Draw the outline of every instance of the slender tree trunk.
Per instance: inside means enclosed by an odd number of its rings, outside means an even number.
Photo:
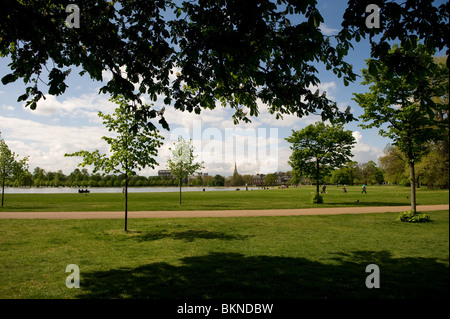
[[[4,194],[5,182],[5,178],[3,178],[2,181],[2,208],[4,205]]]
[[[319,193],[319,185],[320,187],[319,182],[320,184],[319,175],[319,170],[320,168],[319,163],[320,162],[316,161],[316,192]]]
[[[128,177],[126,174],[125,181],[125,223],[124,230],[127,231],[127,210],[128,194]]]
[[[410,171],[410,175],[411,195],[411,211],[412,209],[414,216],[416,212],[416,188],[415,171],[414,162],[410,161],[409,164]]]
[[[179,203],[181,206],[182,202],[182,178],[180,178],[179,185]]]

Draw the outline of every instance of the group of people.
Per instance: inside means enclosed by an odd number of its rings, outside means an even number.
[[[366,186],[364,183],[362,187],[362,192],[360,193],[366,193],[367,195]],[[326,193],[326,185],[324,185],[323,184],[321,193]],[[344,185],[343,190],[344,193],[347,193],[346,185]]]

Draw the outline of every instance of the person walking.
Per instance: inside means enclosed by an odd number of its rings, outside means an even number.
[[[360,193],[366,193],[367,194],[366,190],[366,186],[364,183],[362,187],[362,192]]]

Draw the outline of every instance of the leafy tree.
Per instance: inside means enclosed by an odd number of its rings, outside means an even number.
[[[28,171],[28,157],[25,157],[19,160],[18,155],[12,152],[4,140],[0,138],[0,177],[2,185],[2,208],[4,205],[4,191],[5,183],[7,179],[16,179],[20,177],[23,173]]]
[[[225,177],[222,176],[218,174],[213,177],[212,186],[224,186],[225,184]]]
[[[83,156],[83,162],[78,166],[94,165],[93,173],[100,171],[104,174],[113,173],[122,175],[124,180],[125,206],[125,231],[127,231],[128,191],[128,182],[131,177],[136,174],[136,170],[140,170],[148,166],[153,168],[158,164],[154,158],[157,154],[157,150],[161,145],[162,138],[156,130],[141,121],[136,121],[126,98],[120,96],[110,100],[119,105],[112,115],[100,113],[97,114],[103,119],[103,124],[107,127],[109,131],[113,131],[118,135],[114,137],[105,136],[101,138],[106,141],[110,148],[110,155],[102,154],[97,150],[91,152],[84,150],[69,154],[65,154],[65,156]],[[119,186],[121,182],[117,181],[113,186]]]
[[[264,181],[266,185],[271,185],[271,186],[275,185],[277,177],[275,174],[271,173],[269,174],[267,174]]]
[[[426,143],[442,137],[442,132],[445,122],[435,120],[435,110],[437,106],[432,97],[442,95],[442,87],[431,80],[439,70],[427,48],[423,45],[416,43],[409,43],[408,47],[401,47],[394,45],[384,60],[369,59],[367,62],[368,68],[362,71],[364,80],[362,84],[371,85],[369,88],[370,92],[363,94],[354,94],[354,100],[365,110],[361,118],[366,124],[360,124],[364,128],[378,127],[380,135],[391,138],[393,142],[405,156],[409,165],[411,188],[411,210],[416,212],[416,186],[415,163],[427,152]],[[375,74],[369,70],[373,64],[375,60],[377,73]],[[406,60],[409,64],[403,64]]]
[[[346,163],[345,168],[348,173],[351,185],[354,185],[354,181],[359,178],[360,178],[362,174],[357,162],[355,161],[348,161],[350,162]]]
[[[169,149],[171,152],[171,157],[167,161],[167,168],[171,170],[171,174],[179,181],[179,190],[180,188],[179,196],[180,206],[182,202],[182,185],[184,180],[197,171],[202,168],[203,168],[202,163],[195,163],[194,149],[192,145],[191,141],[187,141],[180,137],[179,137],[177,142]]]
[[[380,28],[371,28],[367,26],[366,21],[367,17],[366,8],[369,2],[365,0],[353,0],[348,2],[348,6],[343,17],[342,30],[338,33],[338,38],[342,40],[352,38],[359,42],[363,38],[368,38],[371,45],[371,56],[374,58],[368,66],[368,71],[375,76],[379,65],[387,63],[391,60],[390,54],[391,44],[393,41],[399,43],[408,50],[415,46],[417,39],[421,39],[428,50],[440,50],[447,49],[447,64],[448,66],[449,42],[449,12],[450,7],[448,1],[436,6],[434,1],[430,0],[407,0],[399,2],[394,0],[374,0],[369,3],[377,5],[379,9],[380,23]],[[408,64],[409,57],[403,57],[405,59],[397,60],[398,66],[406,71],[414,64]]]
[[[429,153],[423,157],[419,163],[417,163],[416,167],[417,175],[421,176],[421,181],[426,184],[430,188],[436,186],[443,188],[449,188],[449,155],[448,148],[446,148],[444,142],[438,142],[436,143],[431,143],[428,145],[429,149]],[[416,185],[419,187],[419,180]]]
[[[377,183],[380,184],[384,182],[384,179],[383,172],[377,167],[375,162],[371,161],[368,162],[359,164],[363,184],[369,184],[369,183],[373,184]]]
[[[340,184],[342,185],[351,183],[351,181],[348,169],[346,167],[342,167],[332,172],[331,183],[336,185]]]
[[[316,183],[316,192],[319,193],[319,186],[325,176],[329,175],[332,169],[339,167],[347,163],[352,156],[351,149],[356,142],[351,131],[344,130],[342,125],[326,125],[322,122],[318,122],[310,125],[299,131],[292,131],[292,135],[285,139],[291,144],[292,154],[289,159],[289,163],[293,169],[300,175],[314,179]]]
[[[387,145],[384,150],[384,156],[382,156],[378,159],[380,166],[384,171],[386,176],[386,180],[394,184],[406,184],[405,180],[409,180],[409,177],[407,161],[404,155],[396,146],[392,145]]]
[[[241,176],[243,177],[242,178],[244,183],[243,185],[245,185],[249,186],[254,184],[253,177],[252,175],[246,174]]]
[[[238,173],[235,173],[231,176],[230,181],[230,185],[233,186],[241,186],[245,185],[245,181],[243,177],[243,176]]]

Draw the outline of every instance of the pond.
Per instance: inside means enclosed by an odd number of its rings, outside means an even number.
[[[48,194],[71,193],[78,193],[79,189],[87,189],[92,193],[123,193],[123,187],[90,187],[86,188],[68,187],[5,187],[5,194]],[[180,187],[129,187],[127,192],[131,193],[160,192],[178,192]],[[203,191],[204,188],[206,192],[207,191],[235,191],[237,187],[183,187],[182,190],[183,192],[190,191]],[[242,188],[245,189],[245,186]]]

